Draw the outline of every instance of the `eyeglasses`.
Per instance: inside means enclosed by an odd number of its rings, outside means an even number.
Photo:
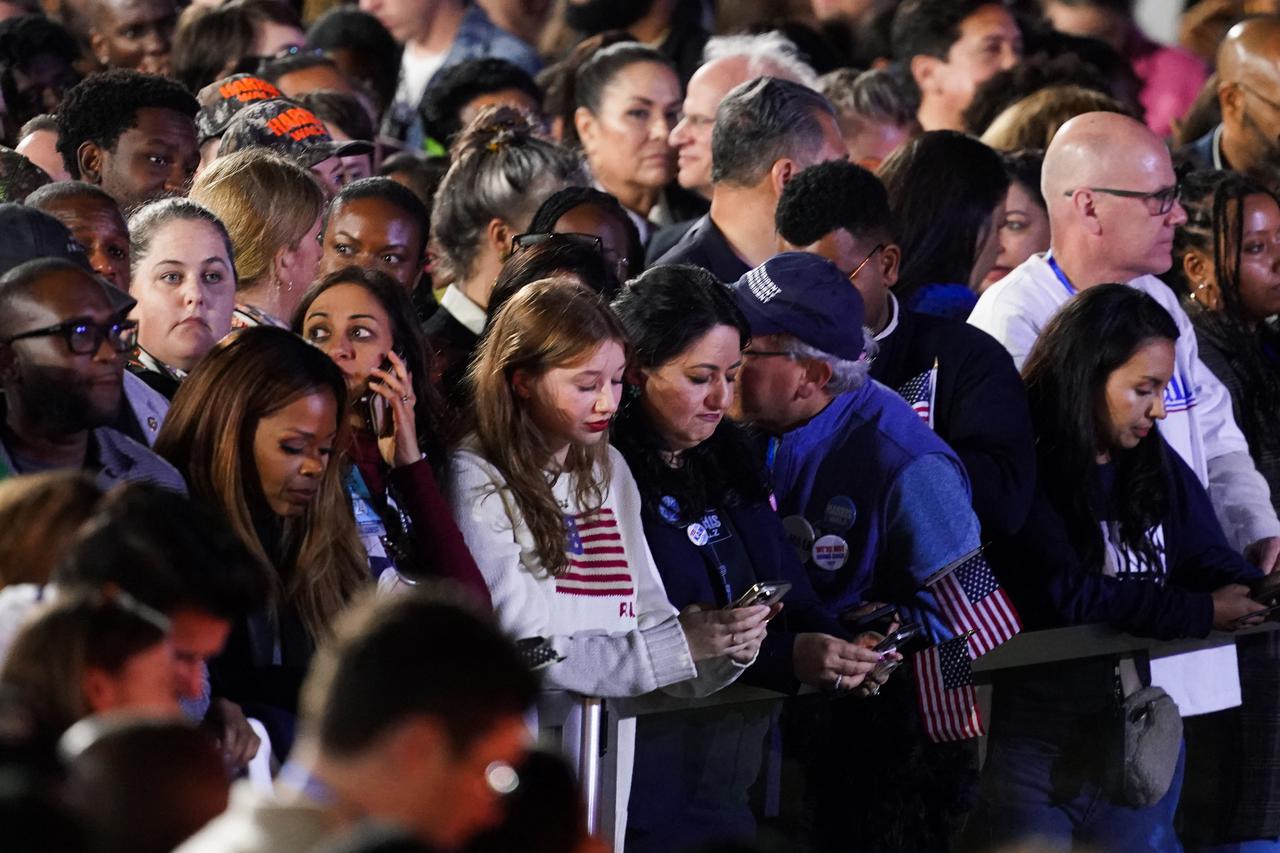
[[[21,333],[2,340],[0,343],[10,344],[17,340],[56,335],[62,335],[71,353],[78,355],[90,355],[97,352],[105,339],[113,350],[120,353],[127,352],[135,346],[137,338],[137,321],[123,320],[104,325],[80,320],[72,320],[57,325]]]
[[[595,235],[573,232],[548,232],[544,233],[526,233],[515,235],[512,239],[512,253],[535,246],[554,241],[577,244],[599,253],[612,267],[620,283],[626,279],[629,265],[629,258],[618,254],[604,245],[602,239]]]
[[[745,357],[759,358],[766,357],[778,357],[795,358],[797,357],[795,353],[784,351],[765,351],[748,349],[744,349],[741,354]]]
[[[871,260],[876,254],[885,248],[885,244],[882,243],[875,246],[861,262],[853,270],[848,276],[849,282],[854,282],[856,276]]]
[[[1239,88],[1252,95],[1275,110],[1280,111],[1280,104],[1264,95],[1255,89],[1242,83],[1237,82],[1236,84]]]
[[[1063,194],[1067,197],[1071,197],[1081,189],[1127,198],[1143,200],[1150,215],[1155,216],[1166,215],[1179,200],[1180,202],[1182,187],[1176,184],[1160,190],[1149,192],[1097,187],[1083,187],[1068,191]]]

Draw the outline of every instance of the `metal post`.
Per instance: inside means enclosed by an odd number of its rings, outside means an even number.
[[[579,752],[579,780],[585,800],[587,829],[589,834],[596,835],[601,828],[600,801],[600,745],[602,722],[603,699],[597,697],[583,697]]]

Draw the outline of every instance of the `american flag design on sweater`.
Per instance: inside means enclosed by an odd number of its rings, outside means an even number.
[[[622,539],[613,510],[607,506],[582,513],[565,516],[569,570],[556,578],[556,592],[566,595],[604,597],[629,597],[635,594],[634,580],[627,561]]]

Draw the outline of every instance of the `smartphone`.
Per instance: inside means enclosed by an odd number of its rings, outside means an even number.
[[[760,605],[770,605],[782,599],[792,586],[791,582],[779,581],[771,582],[758,582],[749,589],[738,599],[725,608],[732,609]]]
[[[366,425],[375,436],[382,437],[389,436],[394,430],[394,424],[389,405],[385,398],[370,389],[366,391],[363,400]],[[384,357],[378,369],[388,373],[392,371],[393,365],[389,357]],[[370,384],[381,381],[371,375],[369,379]],[[397,355],[401,354],[396,350]]]
[[[886,628],[892,624],[893,618],[897,610],[897,606],[893,604],[885,604],[866,613],[854,617],[847,615],[841,617],[853,633],[861,633],[871,629],[878,624],[883,624]]]
[[[1280,609],[1280,603],[1270,605],[1264,609],[1250,614],[1235,620],[1231,623],[1233,627],[1238,627],[1243,626],[1246,622],[1259,616],[1268,616]]]
[[[873,651],[882,653],[895,652],[902,646],[919,635],[922,629],[919,625],[913,623],[902,626],[886,637],[873,647]]]
[[[549,640],[542,637],[531,637],[517,640],[515,644],[518,654],[527,666],[534,671],[538,671],[564,660],[564,656],[559,654],[552,646]]]

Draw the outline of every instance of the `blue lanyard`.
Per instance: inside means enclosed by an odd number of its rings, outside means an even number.
[[[1077,292],[1056,261],[1050,253],[1046,257],[1046,261],[1058,279],[1067,291],[1069,295],[1074,296]]]
[[[781,440],[778,436],[772,436],[768,439],[766,455],[766,466],[772,472]]]

